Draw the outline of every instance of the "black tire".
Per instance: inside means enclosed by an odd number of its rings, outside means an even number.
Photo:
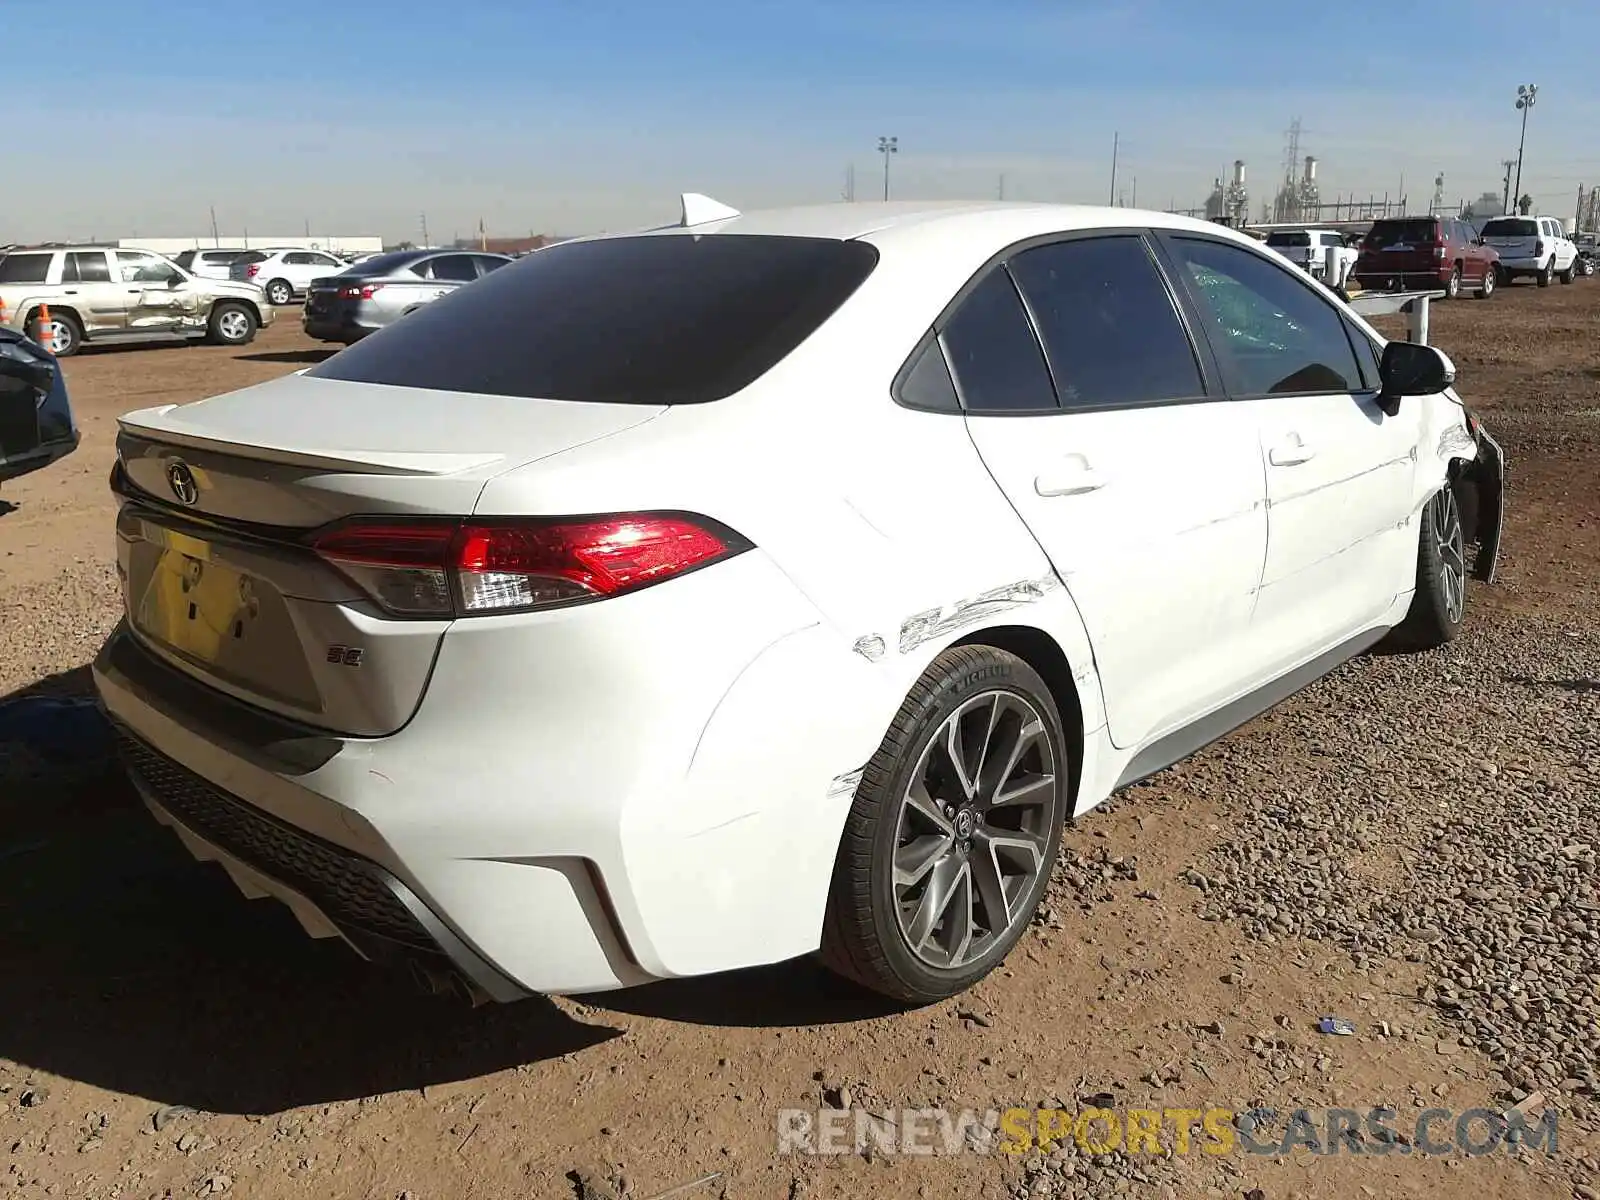
[[[1475,297],[1480,300],[1488,299],[1493,295],[1498,286],[1498,266],[1490,263],[1486,268],[1483,278],[1475,292]]]
[[[83,329],[76,317],[70,312],[60,312],[51,314],[55,346],[48,347],[57,358],[70,357],[77,354],[82,347],[84,340]],[[37,329],[38,314],[29,321],[30,329]]]
[[[1553,278],[1554,258],[1539,268],[1536,277],[1537,286],[1543,288],[1550,287]]]
[[[1022,659],[987,646],[961,646],[940,653],[908,695],[858,784],[837,856],[820,950],[821,961],[836,973],[904,1004],[932,1003],[967,990],[1000,964],[1024,932],[1047,886],[1068,812],[1076,756],[1068,745],[1057,709],[1044,682]],[[978,706],[990,695],[1020,699],[1039,719],[1050,756],[1048,773],[1041,764],[1035,778],[1054,777],[1028,832],[1043,848],[1032,880],[1020,880],[1017,895],[1005,898],[1010,921],[1000,934],[985,933],[992,941],[969,961],[941,969],[913,949],[896,892],[895,862],[907,792],[933,759],[932,741],[967,704]],[[967,837],[941,853],[941,861],[959,852],[959,865],[974,895],[984,895],[969,864],[984,861],[969,855],[974,844],[981,848],[988,814],[978,819],[979,833],[962,823],[972,805],[953,812],[937,802],[945,789],[927,789],[950,822],[945,839]],[[1044,762],[1044,747],[1036,745],[1020,762]],[[937,907],[938,930],[950,908]],[[980,766],[974,773],[982,781],[991,775]],[[959,897],[959,875],[949,893]],[[925,874],[930,883],[939,868]]]
[[[1462,626],[1465,612],[1467,575],[1462,496],[1457,483],[1447,483],[1424,507],[1418,541],[1416,589],[1405,619],[1386,636],[1383,649],[1401,652],[1419,652],[1440,647],[1455,639]]]
[[[272,279],[266,286],[265,291],[268,302],[278,307],[285,306],[291,303],[293,298],[293,287],[288,281],[281,279]]]
[[[1563,285],[1570,285],[1575,281],[1576,275],[1576,259],[1566,269],[1560,272],[1560,278]]]
[[[1445,286],[1445,298],[1452,300],[1459,298],[1462,286],[1462,274],[1460,266],[1455,266]]]
[[[224,302],[213,306],[208,323],[208,340],[217,345],[240,346],[246,345],[255,339],[259,324],[255,314],[247,304]]]

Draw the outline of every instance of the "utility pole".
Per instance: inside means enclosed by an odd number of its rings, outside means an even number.
[[[998,177],[997,190],[997,199],[1001,201],[1005,201],[1005,187],[1006,177],[1004,173],[1000,173]]]
[[[1504,188],[1503,211],[1508,214],[1511,212],[1511,198],[1512,174],[1516,164],[1516,159],[1501,160],[1504,168]]]
[[[210,205],[210,213],[211,229],[215,248],[220,248],[220,242],[214,204]]]
[[[1519,198],[1518,202],[1520,207],[1522,169],[1528,114],[1535,103],[1538,90],[1537,84],[1518,85],[1515,108],[1521,112],[1521,132],[1517,160],[1515,193]]]
[[[428,232],[426,213],[425,211],[420,214],[420,222],[422,245],[420,248],[428,248],[430,244]]]
[[[1136,175],[1132,177],[1131,186],[1131,201],[1130,206],[1137,209],[1137,178]]]
[[[304,219],[304,235],[309,241],[310,235],[309,216]]]
[[[1116,185],[1120,136],[1119,132],[1114,131],[1113,153],[1111,165],[1110,204],[1114,206],[1117,198]]]
[[[479,225],[479,233],[480,251],[487,252],[487,240],[486,227],[484,218],[480,216]]]
[[[890,168],[891,156],[898,153],[898,138],[893,136],[888,137],[880,136],[878,140],[878,149],[884,158],[884,177],[883,198],[886,203],[890,197]]]
[[[855,189],[855,168],[853,162],[847,164],[845,172],[845,184],[842,198],[847,202],[854,202],[856,198]]]

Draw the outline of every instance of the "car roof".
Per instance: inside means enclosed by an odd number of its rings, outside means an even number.
[[[952,237],[1002,246],[1036,236],[1099,229],[1155,228],[1207,233],[1255,246],[1256,240],[1217,223],[1170,213],[1117,207],[994,201],[911,202],[858,202],[756,210],[691,226],[677,225],[600,236],[656,236],[724,234],[791,236],[870,241],[878,245],[901,240]]]

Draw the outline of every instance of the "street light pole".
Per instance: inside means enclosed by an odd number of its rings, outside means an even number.
[[[1538,90],[1537,84],[1518,85],[1517,93],[1516,108],[1521,111],[1521,132],[1516,171],[1516,186],[1513,202],[1520,207],[1522,193],[1521,186],[1522,169],[1528,114],[1535,103]]]
[[[884,179],[883,197],[886,202],[890,199],[890,168],[891,156],[898,153],[898,137],[891,137],[880,136],[878,140],[878,151],[884,156]]]

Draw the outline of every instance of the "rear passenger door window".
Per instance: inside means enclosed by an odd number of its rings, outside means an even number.
[[[1340,313],[1292,271],[1242,247],[1201,238],[1173,237],[1169,243],[1195,296],[1232,393],[1235,397],[1352,392],[1362,389],[1361,376]]]
[[[1011,275],[1001,266],[990,271],[964,299],[941,331],[943,345],[964,409],[972,413],[1030,413],[1059,411],[1043,352]]]
[[[1129,407],[1203,398],[1207,392],[1193,345],[1166,286],[1139,235],[1072,239],[1023,251],[1008,264],[1037,325],[1061,407],[1070,410]]]
[[[438,280],[466,282],[476,279],[478,274],[471,256],[465,255],[447,255],[433,260],[431,264],[431,278]]]
[[[68,254],[63,273],[63,282],[100,283],[111,283],[111,277],[105,253],[100,251],[95,252],[75,252]]]

